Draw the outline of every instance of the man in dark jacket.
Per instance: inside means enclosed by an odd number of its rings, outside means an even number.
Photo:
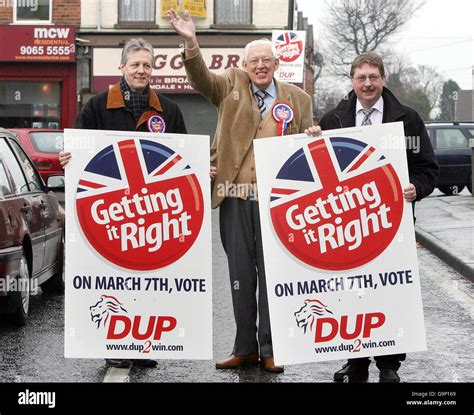
[[[385,86],[385,71],[382,58],[374,53],[364,53],[356,58],[352,64],[350,76],[352,80],[353,90],[339,104],[336,108],[323,116],[320,123],[321,129],[326,130],[402,121],[404,126],[407,148],[407,157],[410,183],[403,191],[405,200],[413,203],[429,195],[435,187],[439,173],[439,169],[424,122],[416,111],[401,104],[397,99]],[[370,361],[369,357],[365,358],[349,359],[348,363],[334,375],[334,380],[338,382],[347,381],[351,382],[364,381],[368,380],[368,368]],[[400,381],[397,371],[405,358],[405,354],[392,355],[375,357],[376,364],[380,371],[380,382],[395,383]]]
[[[143,131],[165,133],[187,133],[182,114],[177,104],[160,94],[155,93],[149,86],[152,70],[152,65],[154,56],[152,46],[142,39],[130,39],[123,48],[120,68],[123,74],[121,80],[110,89],[91,98],[83,108],[76,120],[73,128],[84,129],[115,130],[120,131]]]
[[[74,128],[85,129],[127,131],[144,131],[160,133],[187,133],[182,114],[177,104],[160,94],[155,93],[150,87],[150,83],[154,54],[153,47],[146,41],[142,39],[131,39],[124,46],[121,57],[120,69],[123,75],[120,81],[107,91],[99,94],[90,99],[77,117]],[[129,367],[131,362],[139,366],[153,367],[157,364],[155,360],[143,359],[124,360],[114,359],[106,359],[107,365],[115,367]],[[62,151],[59,156],[62,167],[68,162],[71,157],[70,153]]]

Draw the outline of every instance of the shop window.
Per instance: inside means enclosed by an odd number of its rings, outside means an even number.
[[[215,0],[214,6],[215,14],[215,25],[251,25],[252,4],[251,0]]]
[[[0,126],[7,128],[61,128],[60,121],[60,82],[32,81],[10,81],[5,80],[0,82]]]
[[[52,0],[14,0],[14,23],[20,24],[25,23],[25,24],[38,23],[51,23],[52,9]]]
[[[155,0],[119,0],[119,23],[155,23]]]

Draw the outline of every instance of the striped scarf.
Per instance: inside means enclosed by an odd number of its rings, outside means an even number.
[[[144,91],[140,94],[133,92],[127,83],[123,76],[120,81],[120,85],[121,89],[124,99],[126,108],[133,112],[136,123],[148,107],[149,105],[149,91],[150,89],[148,85]]]

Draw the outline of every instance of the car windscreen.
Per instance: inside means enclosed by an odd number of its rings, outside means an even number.
[[[63,148],[63,132],[30,132],[29,136],[36,151],[46,153],[59,153]]]

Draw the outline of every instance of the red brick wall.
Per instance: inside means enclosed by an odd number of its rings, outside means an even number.
[[[53,4],[52,23],[58,25],[80,25],[80,0],[52,0]],[[13,0],[4,0],[0,2],[0,24],[8,24],[13,22]]]
[[[54,24],[61,25],[80,25],[81,10],[80,9],[80,0],[53,0],[53,13],[52,20]]]

